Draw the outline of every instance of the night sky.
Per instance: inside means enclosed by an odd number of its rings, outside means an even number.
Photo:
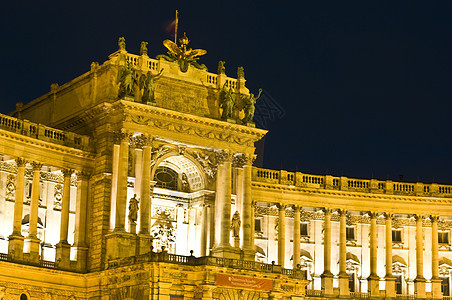
[[[236,78],[237,66],[244,66],[248,89],[255,94],[260,87],[266,92],[256,109],[270,109],[273,117],[261,116],[260,125],[269,130],[265,140],[264,167],[316,174],[398,180],[401,174],[405,181],[452,183],[451,119],[452,95],[452,1],[424,1],[423,5],[415,1],[311,1],[291,5],[282,1],[257,1],[253,4],[236,2],[207,2],[185,1],[181,4],[148,1],[138,2],[129,1],[91,2],[10,1],[0,9],[1,58],[1,113],[9,113],[19,101],[26,103],[50,90],[50,83],[62,84],[88,71],[92,61],[104,62],[117,48],[118,37],[125,36],[128,52],[138,54],[141,40],[147,41],[150,58],[166,52],[161,41],[172,37],[163,29],[179,9],[180,33],[187,32],[191,47],[206,49],[208,53],[198,62],[206,64],[210,71],[216,73],[218,60],[226,61],[226,75]]]

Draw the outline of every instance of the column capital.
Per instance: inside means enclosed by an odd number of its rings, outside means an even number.
[[[432,223],[434,222],[438,222],[440,217],[439,216],[431,215],[430,214],[429,218]]]
[[[83,171],[78,171],[76,172],[77,180],[88,180],[91,176],[91,172],[85,171],[87,170],[81,170]]]
[[[333,211],[331,208],[323,207],[325,208],[321,208],[321,211],[326,215],[324,216],[329,215],[330,215],[330,217]]]
[[[40,171],[43,165],[43,164],[38,162],[32,161],[34,162],[31,162],[33,169],[33,171]]]
[[[345,216],[346,218],[347,214],[347,210],[343,209],[338,209],[336,210],[339,215],[339,216],[343,217]]]
[[[389,212],[384,212],[383,215],[384,216],[386,220],[390,219],[392,220],[394,216],[394,214]]]
[[[415,219],[416,222],[420,221],[421,221],[421,223],[424,218],[424,216],[419,214],[415,214],[411,216]]]
[[[292,208],[294,212],[300,212],[302,208],[301,206],[297,205],[292,205]]]
[[[276,205],[279,211],[285,210],[287,206],[286,204],[280,203],[276,203]]]
[[[369,211],[365,213],[372,219],[376,219],[379,213],[374,211]]]
[[[216,155],[216,159],[218,164],[220,164],[231,161],[232,157],[232,155],[227,151],[223,150],[215,153]]]
[[[114,138],[116,143],[120,143],[124,141],[129,141],[132,135],[132,133],[127,130],[123,129],[120,130],[115,132],[114,133]]]
[[[132,141],[136,149],[141,149],[144,147],[151,147],[154,139],[153,137],[147,134],[142,134],[132,138]]]
[[[69,169],[62,169],[61,172],[62,172],[64,177],[71,177],[71,176],[74,172],[74,170],[72,169],[67,168]]]
[[[16,158],[16,161],[15,159],[17,167],[24,167],[26,164],[27,162],[28,161],[22,158]]]

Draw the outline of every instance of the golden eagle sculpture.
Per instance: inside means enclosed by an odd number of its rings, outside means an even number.
[[[180,47],[174,42],[168,39],[163,41],[163,45],[169,50],[167,55],[159,55],[155,58],[160,59],[164,59],[171,62],[176,61],[179,63],[180,70],[183,72],[187,72],[189,65],[191,65],[199,69],[206,70],[207,72],[207,67],[203,64],[201,65],[197,63],[199,56],[205,55],[208,51],[201,49],[192,49],[188,47],[189,40],[185,32],[183,37],[179,39]]]

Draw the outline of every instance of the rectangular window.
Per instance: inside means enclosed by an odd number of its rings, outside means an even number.
[[[392,242],[395,243],[401,243],[402,241],[402,234],[401,230],[392,230]]]
[[[262,232],[262,226],[261,226],[262,224],[261,219],[255,219],[255,232]]]
[[[395,288],[396,294],[402,294],[402,279],[400,275],[399,276],[395,276]]]
[[[443,294],[443,296],[450,296],[449,282],[449,278],[447,277],[443,277],[445,278],[441,278],[441,291]]]
[[[300,226],[300,235],[303,236],[308,236],[308,224],[306,223],[301,223]]]
[[[349,240],[355,240],[355,232],[354,227],[347,227],[346,230],[346,239]]]
[[[443,244],[448,244],[449,242],[448,235],[449,237],[448,232],[438,232],[438,243]]]

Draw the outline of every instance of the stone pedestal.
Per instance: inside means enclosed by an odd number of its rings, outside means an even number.
[[[328,297],[332,297],[334,295],[333,282],[333,277],[334,277],[332,273],[325,273],[321,275],[321,282],[322,290],[324,294],[324,296]]]
[[[350,296],[349,283],[349,275],[346,273],[342,273],[340,274],[339,275],[339,297],[342,298],[347,298]]]
[[[66,242],[59,242],[56,246],[56,254],[55,259],[56,265],[58,268],[69,269],[70,267],[70,253],[71,245]]]
[[[149,234],[145,235],[143,235],[139,234],[137,240],[137,255],[146,254],[144,253],[149,253],[151,250],[152,243],[153,239]]]
[[[130,222],[129,225],[129,232],[132,234],[136,234],[136,223],[134,222]]]
[[[82,271],[86,271],[87,269],[87,261],[88,247],[84,246],[76,246],[74,248],[76,260],[76,270],[81,272]]]
[[[443,298],[441,290],[441,279],[437,279],[439,278],[435,279],[432,279],[432,298],[435,299],[441,299]]]
[[[106,241],[106,251],[107,251],[106,255],[107,259],[112,259],[128,257],[136,255],[136,246],[137,240],[136,235],[125,232],[113,232],[105,235]]]
[[[41,241],[36,237],[28,237],[25,239],[24,248],[24,252],[29,254],[28,259],[30,262],[39,263],[39,255],[40,243]]]
[[[414,281],[416,299],[425,299],[426,297],[425,285],[426,281],[424,278],[416,278]]]
[[[234,237],[234,247],[236,248],[240,248],[240,237]]]
[[[24,247],[24,237],[20,235],[11,235],[7,238],[9,238],[8,247],[8,254],[11,259],[16,260],[22,260],[24,259],[23,255]]]
[[[218,246],[218,247],[213,248],[211,252],[212,256],[216,257],[229,258],[236,259],[240,259],[240,249],[234,248],[230,246]]]
[[[253,249],[243,249],[244,255],[244,260],[249,261],[255,261],[256,251]]]
[[[370,297],[380,297],[379,282],[380,279],[378,275],[374,274],[372,274],[367,278],[368,284],[368,291],[370,295]]]
[[[394,298],[396,297],[395,286],[395,277],[391,276],[386,276],[385,279],[385,286],[386,298],[390,298],[388,299]]]

